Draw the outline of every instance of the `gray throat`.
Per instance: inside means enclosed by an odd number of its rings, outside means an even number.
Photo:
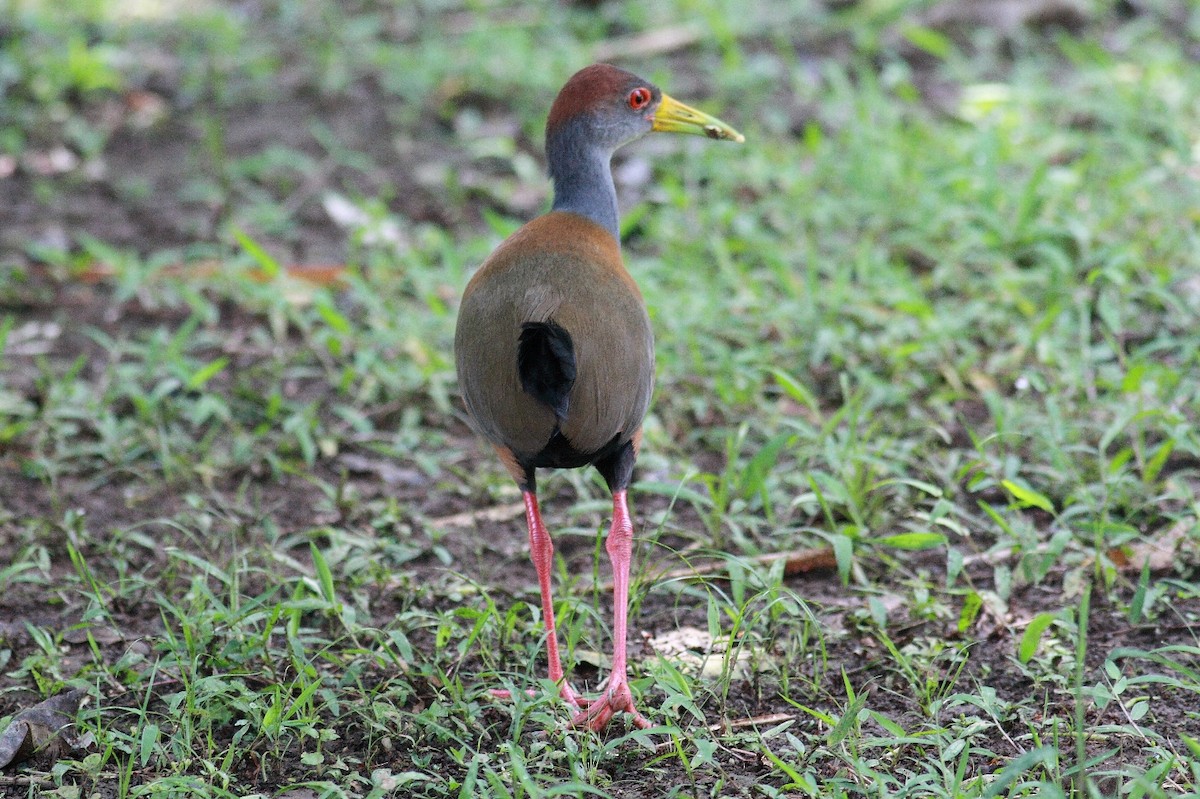
[[[606,228],[619,243],[620,238],[617,199],[610,166],[612,152],[595,146],[579,146],[569,134],[547,141],[547,154],[554,187],[553,210],[567,211],[579,214]]]

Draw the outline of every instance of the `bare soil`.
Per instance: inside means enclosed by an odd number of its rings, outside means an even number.
[[[61,331],[37,354],[7,358],[3,387],[37,406],[45,399],[41,375],[59,373],[82,355],[89,374],[88,360],[102,355],[89,330],[120,338],[184,321],[186,309],[143,308],[136,299],[119,301],[111,285],[89,282],[29,255],[29,242],[74,244],[82,233],[146,254],[203,244],[216,246],[227,209],[181,198],[180,188],[189,176],[212,168],[198,128],[167,88],[161,94],[171,109],[165,122],[147,130],[119,127],[104,152],[101,176],[40,175],[23,168],[0,183],[0,264],[0,312],[15,319],[15,327],[54,324]],[[312,183],[282,193],[300,223],[292,240],[277,242],[286,263],[342,263],[346,256],[345,234],[320,210],[322,189],[355,190],[372,196],[388,185],[394,214],[444,225],[474,224],[490,201],[476,196],[471,206],[454,208],[412,179],[422,162],[462,160],[449,130],[435,120],[426,129],[399,131],[382,111],[389,99],[366,82],[333,106],[280,75],[280,97],[271,104],[219,112],[231,156],[249,154],[275,142],[320,156],[307,121],[320,118],[348,148],[371,155],[377,168],[365,172],[330,163]],[[21,583],[0,587],[0,648],[12,651],[0,670],[0,717],[40,699],[42,687],[32,676],[12,677],[15,666],[38,650],[27,624],[61,635],[63,678],[88,671],[96,656],[111,666],[132,647],[148,650],[163,630],[158,607],[135,598],[109,610],[113,631],[97,638],[95,655],[87,638],[71,631],[85,622],[86,602],[68,589],[44,593]],[[69,510],[81,509],[93,534],[186,513],[185,487],[114,474],[34,478],[21,470],[24,453],[0,444],[0,566],[12,561],[23,532],[34,520],[50,520],[50,530]],[[832,572],[820,571],[788,578],[788,587],[810,602],[828,630],[823,695],[843,698],[842,673],[869,695],[869,706],[909,729],[928,723],[910,686],[882,664],[891,660],[873,633],[857,629],[852,613],[864,609],[866,600],[847,591]],[[1013,632],[1040,611],[1064,604],[1061,573],[1015,591],[1004,618],[985,618],[957,683],[964,692],[985,684],[1001,699],[1024,704],[1034,689],[1044,691],[1036,706],[1069,717],[1071,692],[1037,685],[1016,659]],[[536,595],[536,577],[525,553],[523,519],[500,522],[483,522],[443,540],[454,570],[485,586],[499,599]],[[337,520],[312,484],[298,476],[247,473],[221,476],[205,489],[235,516],[268,513],[284,536]],[[1098,596],[1089,619],[1086,685],[1105,681],[1103,662],[1117,648],[1196,644],[1200,598],[1175,601],[1171,616],[1138,626],[1129,624],[1127,609]],[[413,518],[431,519],[479,509],[486,501],[421,483],[385,480],[383,468],[363,470],[361,461],[335,460],[317,466],[325,478],[342,479],[364,500],[393,495]],[[652,590],[641,600],[628,642],[635,662],[645,653],[645,638],[684,624],[704,625],[704,609],[666,591]],[[631,747],[603,766],[614,782],[613,794],[628,797],[661,795],[687,778],[677,767],[643,769],[655,756]],[[1196,700],[1150,682],[1142,688],[1153,700],[1148,726],[1177,741],[1182,733],[1200,739]],[[737,680],[723,707],[705,707],[710,722],[796,711],[768,685]],[[371,597],[369,625],[384,626],[403,603],[402,586],[443,580],[448,569],[428,552],[407,565],[395,588]],[[930,641],[964,642],[952,620],[930,620],[893,608],[888,633],[898,647]],[[367,767],[411,768],[407,752],[372,749],[365,729],[337,722],[340,738],[329,751],[368,757]],[[769,768],[755,756],[733,749],[720,755],[728,795],[747,795]],[[306,773],[298,764],[247,759],[241,776],[261,792],[273,792]],[[1000,768],[1027,731],[1013,729],[973,745],[994,754],[994,768]],[[575,537],[558,542],[571,571],[589,572],[595,547]],[[209,558],[221,544],[196,540],[162,524],[150,531],[164,545],[196,548]],[[1139,759],[1143,741],[1123,738],[1090,743],[1095,754],[1116,747],[1111,762]],[[41,536],[55,570],[72,570],[65,534]],[[81,542],[98,581],[120,576],[105,564],[103,541]],[[150,572],[162,566],[160,552],[129,551],[131,569]],[[471,433],[459,419],[432,421],[472,452]],[[223,307],[220,324],[232,329],[262,322],[235,307]],[[1103,710],[1088,706],[1088,724],[1125,723],[1115,702]],[[981,560],[970,575],[980,590],[990,588],[991,565]],[[479,722],[484,727],[507,725],[507,711],[494,705]],[[462,768],[442,752],[430,766],[452,774]],[[247,524],[241,544],[266,547],[255,525]],[[600,674],[580,664],[576,681],[594,685]],[[28,789],[0,784],[0,796],[25,796]],[[545,497],[550,518],[568,497]],[[666,568],[678,567],[659,547],[651,553]],[[419,700],[433,702],[438,688],[428,684]],[[659,500],[647,498],[639,510],[644,519]],[[380,669],[363,680],[387,681],[393,676]],[[816,727],[812,717],[797,714],[797,724]],[[393,143],[401,134],[412,144],[398,150]],[[943,566],[934,557],[927,565],[932,573]],[[129,192],[132,177],[146,189]],[[465,661],[462,674],[481,664]]]

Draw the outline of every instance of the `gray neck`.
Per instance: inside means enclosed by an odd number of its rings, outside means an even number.
[[[547,155],[554,186],[553,210],[570,211],[590,219],[608,230],[619,243],[620,238],[617,199],[610,166],[612,151],[595,145],[581,144],[578,137],[571,136],[569,128],[547,140]]]

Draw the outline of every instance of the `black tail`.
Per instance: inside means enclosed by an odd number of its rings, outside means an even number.
[[[573,343],[569,332],[552,321],[548,320],[544,322],[529,322],[522,324],[517,357],[518,371],[523,389],[529,394],[552,410],[560,424],[565,421],[569,406],[569,395],[576,379],[576,367]]]

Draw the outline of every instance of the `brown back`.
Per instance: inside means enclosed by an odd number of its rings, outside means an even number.
[[[528,223],[499,246],[468,284],[460,309],[455,342],[457,371],[464,399],[482,434],[493,443],[512,451],[519,461],[531,459],[547,445],[557,424],[552,410],[522,390],[517,369],[517,349],[522,323],[552,321],[569,332],[575,350],[576,378],[561,431],[578,453],[595,453],[619,435],[621,441],[630,440],[641,425],[652,393],[654,362],[652,330],[639,289],[623,265],[618,244],[604,228],[577,214],[553,211]]]

